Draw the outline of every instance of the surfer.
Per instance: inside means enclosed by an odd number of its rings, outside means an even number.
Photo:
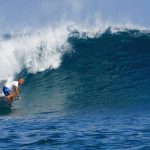
[[[18,98],[20,98],[19,89],[18,87],[24,83],[24,79],[19,79],[18,81],[6,82],[4,86],[3,87],[3,92],[7,99],[11,102],[13,101],[16,96],[18,96]]]

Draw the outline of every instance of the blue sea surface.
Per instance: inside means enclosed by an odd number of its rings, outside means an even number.
[[[79,149],[84,150],[109,149],[120,150],[124,149],[131,150],[150,150],[150,33],[136,30],[128,30],[112,33],[108,30],[103,34],[93,38],[87,37],[82,37],[77,33],[73,33],[68,37],[68,41],[72,46],[73,51],[65,54],[63,58],[61,66],[57,69],[53,70],[49,70],[34,74],[26,74],[26,79],[24,85],[20,88],[22,99],[14,102],[12,106],[12,112],[6,115],[0,116],[0,149],[30,149],[28,150],[37,149],[65,149],[74,150]]]

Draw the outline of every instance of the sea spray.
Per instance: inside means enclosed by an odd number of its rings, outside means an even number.
[[[0,80],[14,77],[17,74],[23,69],[25,69],[30,73],[34,73],[38,72],[43,71],[49,68],[55,68],[59,67],[63,53],[69,49],[69,44],[65,41],[67,41],[68,33],[66,29],[67,28],[62,27],[61,28],[55,29],[51,28],[41,31],[30,33],[31,34],[25,33],[27,34],[16,36],[18,35],[13,35],[12,34],[11,39],[6,40],[6,39],[1,40],[0,43],[0,73]]]

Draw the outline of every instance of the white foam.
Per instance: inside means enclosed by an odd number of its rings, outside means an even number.
[[[26,68],[29,73],[34,73],[38,72],[43,71],[50,68],[54,68],[54,69],[60,66],[62,54],[69,49],[69,46],[66,41],[67,41],[68,34],[67,29],[66,27],[61,26],[61,28],[53,29],[55,28],[48,28],[44,30],[37,31],[33,31],[33,32],[29,34],[27,33],[18,36],[17,37],[15,33],[14,36],[9,40],[1,40],[0,43],[0,80],[6,79],[7,78],[11,78],[16,74],[20,72],[21,70]]]

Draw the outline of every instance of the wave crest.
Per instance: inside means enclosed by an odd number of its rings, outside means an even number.
[[[122,31],[130,33],[133,29],[135,34],[139,34],[148,31],[136,26],[127,25],[125,26],[120,26],[106,25],[96,24],[92,26],[80,25],[71,22],[69,23],[64,23],[59,26],[55,27],[51,27],[43,29],[36,31],[26,31],[20,34],[20,33],[5,34],[0,40],[0,54],[1,52],[0,59],[0,80],[11,78],[25,69],[29,73],[35,73],[47,70],[48,69],[55,69],[59,67],[61,63],[63,54],[67,52],[72,49],[70,39],[73,37],[84,38],[84,39],[88,37],[93,38],[103,36],[107,33],[113,34]]]

